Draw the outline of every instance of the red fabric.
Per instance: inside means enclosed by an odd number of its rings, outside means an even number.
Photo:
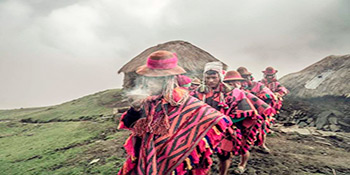
[[[265,78],[260,81],[273,92],[280,93],[280,95],[285,95],[289,93],[289,91],[276,80],[274,80],[270,82]]]
[[[176,67],[177,65],[178,60],[176,56],[175,55],[173,56],[175,57],[161,60],[155,60],[151,58],[151,57],[147,59],[147,67],[151,68],[152,69],[171,69]]]
[[[126,112],[124,112],[121,117],[120,120],[118,127],[118,129],[128,129],[124,124],[123,119],[126,115]]]
[[[177,75],[177,78],[179,86],[187,85],[187,84],[191,83],[192,79],[185,75]]]
[[[200,88],[199,88],[191,93],[191,95],[208,104],[212,107],[219,111],[223,112],[223,110],[228,109],[228,105],[226,103],[225,98],[226,94],[225,89],[225,85],[222,83],[220,83],[218,87],[215,89],[214,90],[208,87],[210,91],[206,92],[199,92]]]
[[[136,128],[130,129],[133,131],[125,146],[129,156],[119,173],[120,175],[133,174],[145,174],[149,175],[164,174],[170,174],[174,171],[179,174],[185,174],[189,169],[191,164],[195,165],[191,171],[206,172],[212,162],[210,155],[224,137],[224,131],[233,123],[224,115],[195,98],[190,97],[180,106],[172,106],[168,108],[163,108],[159,112],[153,110],[152,104],[159,104],[153,109],[159,109],[158,105],[164,105],[164,103],[158,103],[159,100],[164,101],[163,99],[158,99],[147,106],[152,109],[145,117],[147,125],[143,128],[138,128],[146,131],[144,132],[136,132]],[[169,127],[166,134],[155,134],[154,123],[157,123],[158,119],[162,119],[166,117],[169,123]],[[135,151],[132,142],[136,135],[142,139],[138,157],[133,157]],[[206,162],[204,167],[201,166],[202,162],[195,164],[198,160],[203,160]],[[190,155],[197,155],[196,159],[190,161]],[[136,123],[143,120],[139,119]],[[169,116],[165,115],[166,112]]]

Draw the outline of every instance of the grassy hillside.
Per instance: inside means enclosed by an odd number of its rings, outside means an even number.
[[[7,110],[0,110],[0,174],[106,174],[110,174],[115,173],[118,169],[120,162],[124,161],[118,150],[125,139],[127,132],[116,132],[116,124],[113,119],[112,112],[113,107],[122,105],[122,92],[119,88],[114,90],[108,90],[55,106],[25,109]]]

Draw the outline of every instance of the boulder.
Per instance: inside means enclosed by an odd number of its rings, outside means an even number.
[[[331,131],[335,132],[340,131],[340,126],[338,126],[333,124],[332,123],[329,127]]]
[[[327,123],[328,116],[333,112],[327,111],[323,111],[325,112],[320,113],[317,117],[315,124],[316,124],[317,129],[320,129],[324,127]]]
[[[342,121],[339,121],[339,124],[345,127],[350,127],[350,124],[348,124]]]
[[[297,125],[300,125],[298,126],[302,128],[307,126],[307,123],[303,122],[301,122]]]
[[[330,126],[329,125],[325,125],[324,127],[323,125],[323,129],[326,131],[329,131],[330,130]]]
[[[308,125],[311,127],[315,127],[315,122],[313,121]]]
[[[313,122],[313,118],[308,118],[306,122],[306,123],[311,124]]]
[[[308,116],[304,116],[306,117],[302,117],[301,119],[298,120],[301,121],[306,121],[310,118]]]
[[[332,117],[328,118],[329,123],[335,125],[339,124],[338,123],[338,121],[336,117]]]
[[[342,117],[344,114],[342,112],[335,110],[331,110],[331,111],[334,115],[338,117]]]

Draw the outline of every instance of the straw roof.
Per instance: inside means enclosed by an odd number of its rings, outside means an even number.
[[[311,97],[334,96],[348,96],[350,93],[349,83],[350,81],[350,55],[336,56],[332,55],[327,57],[316,63],[306,68],[301,71],[283,76],[279,81],[291,91],[291,95],[293,96],[309,98]]]
[[[184,41],[171,41],[166,43],[160,44],[147,49],[135,57],[129,62],[122,67],[118,72],[119,73],[123,72],[124,73],[128,73],[135,72],[138,67],[142,65],[146,64],[147,57],[153,52],[160,50],[164,50],[177,53],[178,58],[178,62],[179,66],[183,67],[186,71],[191,72],[196,72],[203,71],[204,67],[207,62],[220,61],[213,56],[207,52],[195,46],[188,42]],[[227,64],[223,63],[225,71],[227,68]]]

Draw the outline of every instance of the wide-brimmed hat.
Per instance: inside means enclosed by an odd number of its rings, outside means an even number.
[[[277,73],[279,71],[276,70],[272,67],[268,67],[263,71],[262,71],[264,74],[269,75],[273,75]]]
[[[228,71],[225,76],[223,81],[231,81],[235,80],[242,81],[246,79],[242,78],[242,77],[239,72],[232,70],[234,71]]]
[[[196,78],[194,78],[191,83],[192,84],[196,85],[200,85],[201,83],[200,79]]]
[[[177,65],[178,61],[177,55],[174,53],[168,51],[160,50],[161,51],[156,51],[150,54],[148,58],[147,57],[147,61],[146,65],[143,65],[137,68],[136,73],[140,75],[152,77],[157,77],[175,75],[186,73],[186,71],[181,67]]]
[[[249,72],[248,72],[247,68],[243,67],[239,67],[237,70],[237,72],[239,72],[241,76],[247,75],[251,75],[253,73]]]

